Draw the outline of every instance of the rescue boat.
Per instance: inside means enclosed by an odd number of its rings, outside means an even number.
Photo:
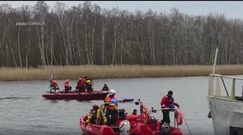
[[[104,124],[100,125],[99,124],[91,123],[86,124],[85,121],[87,120],[87,116],[83,115],[80,119],[80,127],[82,134],[83,135],[183,135],[182,131],[179,127],[179,125],[182,125],[182,113],[179,109],[179,107],[176,107],[174,112],[175,116],[175,121],[174,126],[170,125],[169,125],[165,123],[161,125],[160,120],[156,119],[155,117],[150,115],[151,112],[145,112],[149,110],[145,108],[141,108],[141,107],[145,107],[140,105],[140,114],[136,116],[136,120],[134,121],[129,120],[126,116],[127,113],[125,111],[119,111],[118,109],[118,116],[114,125],[108,125]]]
[[[65,99],[66,100],[73,100],[71,99],[78,100],[104,100],[106,96],[109,92],[107,91],[102,91],[95,90],[90,93],[88,92],[81,92],[79,93],[75,91],[70,92],[66,93],[61,91],[59,92],[47,92],[42,94],[42,97],[47,98],[45,99],[56,100],[61,100]]]

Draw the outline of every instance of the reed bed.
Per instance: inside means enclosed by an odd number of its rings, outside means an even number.
[[[130,78],[151,77],[168,77],[191,76],[206,76],[212,73],[212,65],[186,65],[180,66],[176,65],[168,66],[154,66],[150,65],[148,66],[142,65],[144,66],[138,65],[119,65],[111,66],[89,65],[85,65],[81,66],[52,66],[32,68],[0,68],[0,81],[5,81],[28,80],[47,80],[52,74],[55,79],[73,79],[75,80],[83,76],[88,76],[94,79],[109,78]],[[243,65],[216,65],[216,73],[227,75],[239,75],[243,74]]]

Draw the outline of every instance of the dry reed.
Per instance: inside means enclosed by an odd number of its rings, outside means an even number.
[[[168,66],[157,66],[125,65],[117,66],[119,65],[111,66],[85,65],[83,66],[52,66],[33,68],[0,68],[0,81],[4,81],[27,80],[46,80],[52,75],[57,79],[77,79],[83,76],[87,76],[91,77],[95,79],[102,78],[127,78],[150,77],[170,77],[175,76],[173,77],[182,76],[205,76],[209,75],[212,71],[212,65],[186,65],[180,66],[176,65]],[[216,65],[216,73],[227,75],[238,75],[243,74],[243,65]]]

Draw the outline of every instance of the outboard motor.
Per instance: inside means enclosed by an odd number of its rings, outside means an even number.
[[[161,135],[170,135],[170,126],[166,123],[165,123],[161,125],[160,134]]]
[[[131,126],[129,121],[127,120],[122,121],[119,125],[119,129],[120,133],[119,135],[129,135],[130,129]]]

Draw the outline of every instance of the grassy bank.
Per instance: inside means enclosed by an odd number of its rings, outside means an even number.
[[[212,71],[212,65],[205,65],[201,66],[201,65],[174,66],[141,66],[137,65],[107,66],[99,66],[95,65],[93,66],[50,66],[46,67],[30,68],[26,69],[24,68],[0,68],[0,81],[29,80],[46,80],[52,75],[57,79],[77,79],[81,76],[87,76],[91,77],[95,79],[102,78],[121,78],[144,77],[155,77],[188,76],[205,76],[209,75]],[[216,65],[216,73],[227,75],[238,75],[243,74],[243,65]]]

